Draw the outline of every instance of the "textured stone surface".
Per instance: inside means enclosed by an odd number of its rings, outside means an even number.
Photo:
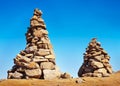
[[[104,67],[102,63],[100,62],[93,61],[91,62],[91,66],[93,66],[95,68],[100,68]]]
[[[59,79],[61,75],[61,72],[56,70],[43,70],[44,79],[46,80],[55,79]]]
[[[23,76],[24,75],[16,71],[13,73],[9,73],[8,79],[12,78],[12,79],[16,78],[17,79],[21,79]]]
[[[47,49],[39,49],[39,50],[36,54],[36,55],[41,56],[46,56],[50,54],[50,51]]]
[[[46,59],[42,59],[34,58],[33,61],[38,63],[43,62],[48,62],[50,60]]]
[[[30,26],[26,34],[26,41],[27,41],[25,50],[20,51],[20,52],[16,57],[14,60],[14,65],[11,70],[9,70],[8,74],[8,78],[15,78],[13,79],[20,78],[35,78],[46,79],[59,78],[60,74],[57,70],[55,59],[55,55],[54,54],[52,45],[48,37],[48,31],[46,30],[46,26],[43,19],[42,18],[42,13],[39,9],[35,9],[34,12],[33,16],[30,21]],[[45,70],[48,69],[50,70]]]
[[[105,68],[101,68],[99,69],[94,71],[94,73],[98,73],[107,74],[107,70]]]
[[[51,62],[43,62],[40,64],[40,68],[43,70],[46,69],[50,69],[51,70],[55,69],[55,65]]]
[[[29,69],[25,70],[25,74],[27,75],[26,78],[38,78],[39,79],[42,74],[40,69],[36,69],[28,70]]]
[[[55,58],[55,56],[51,54],[52,55],[47,55],[44,57],[49,59],[50,58]]]
[[[111,73],[112,75],[112,69],[110,64],[109,63],[110,57],[107,53],[102,47],[101,49],[101,44],[95,40],[97,39],[95,38],[93,38],[92,41],[91,41],[86,49],[86,52],[84,54],[84,61],[78,72],[78,76],[81,77],[81,76],[84,77],[108,77]]]
[[[21,57],[23,58],[19,58],[19,61],[22,62],[28,63],[32,60],[30,59],[25,56]]]
[[[27,64],[24,64],[26,68],[30,69],[34,69],[39,68],[39,65],[38,64],[34,62],[31,62]]]

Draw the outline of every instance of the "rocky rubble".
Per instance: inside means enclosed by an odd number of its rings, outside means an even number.
[[[12,68],[12,69],[8,71],[8,79],[22,79],[27,78],[25,79],[32,78],[43,79],[47,79],[60,78],[61,74],[60,69],[59,71],[57,65],[56,67],[55,59],[55,55],[54,55],[52,46],[48,37],[48,31],[46,30],[46,26],[43,19],[41,17],[42,13],[39,9],[35,9],[34,12],[34,14],[30,21],[30,27],[29,27],[27,32],[26,35],[27,44],[25,50],[23,50],[18,54],[14,60],[14,64],[15,64]]]
[[[110,57],[106,51],[102,48],[101,49],[101,44],[95,40],[97,39],[95,38],[94,37],[90,43],[89,44],[87,49],[86,47],[86,53],[84,53],[84,62],[80,68],[78,72],[78,76],[81,77],[106,77],[113,73],[111,65],[109,63]]]

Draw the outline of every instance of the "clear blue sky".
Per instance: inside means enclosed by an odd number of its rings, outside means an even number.
[[[38,8],[42,10],[43,12],[43,19],[44,19],[47,26],[47,30],[49,31],[49,37],[54,48],[54,49],[56,56],[56,60],[57,64],[63,72],[69,72],[72,76],[77,77],[77,73],[79,68],[83,62],[83,53],[85,52],[85,48],[87,47],[89,42],[93,37],[97,37],[99,39],[97,40],[101,42],[103,48],[108,52],[111,57],[111,58],[110,62],[112,66],[114,71],[116,71],[120,70],[120,0],[0,0],[0,78],[6,78],[7,76],[7,70],[12,68],[13,64],[13,59],[20,51],[24,49],[26,45],[25,34],[27,30],[27,27],[29,27],[29,21],[33,14],[33,12],[34,8]]]

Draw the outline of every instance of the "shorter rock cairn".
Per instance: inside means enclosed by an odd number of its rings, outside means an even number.
[[[106,77],[108,76],[113,73],[111,65],[109,63],[110,57],[106,51],[102,48],[101,49],[101,44],[95,40],[97,39],[95,38],[94,37],[90,43],[89,44],[87,49],[86,47],[86,53],[84,53],[84,62],[78,72],[78,76],[81,77]]]
[[[54,55],[52,46],[48,37],[48,31],[46,30],[46,26],[42,18],[41,17],[42,13],[39,9],[35,9],[34,12],[34,14],[30,21],[30,27],[29,27],[27,32],[26,35],[27,44],[25,50],[23,50],[18,54],[14,60],[14,64],[15,64],[12,68],[12,69],[8,71],[8,79],[26,79],[30,78],[45,79],[50,79],[59,78],[61,77],[61,73],[59,69],[56,65],[55,60],[55,55]]]

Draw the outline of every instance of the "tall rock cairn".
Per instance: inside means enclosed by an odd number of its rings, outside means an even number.
[[[27,44],[25,50],[21,51],[16,57],[14,60],[14,64],[15,64],[12,68],[12,69],[8,71],[8,79],[18,79],[31,78],[44,79],[48,79],[59,78],[61,73],[56,65],[55,61],[55,57],[54,55],[52,46],[48,37],[48,31],[46,30],[46,26],[42,18],[41,17],[42,13],[39,9],[35,9],[34,12],[34,14],[30,21],[30,27],[29,27],[27,32],[26,35]]]
[[[97,39],[95,38],[94,37],[90,43],[89,44],[87,49],[86,47],[86,53],[84,53],[84,62],[80,68],[78,72],[78,76],[81,77],[106,77],[113,73],[111,65],[109,63],[110,57],[106,51],[102,48],[101,49],[101,44],[95,40]]]

